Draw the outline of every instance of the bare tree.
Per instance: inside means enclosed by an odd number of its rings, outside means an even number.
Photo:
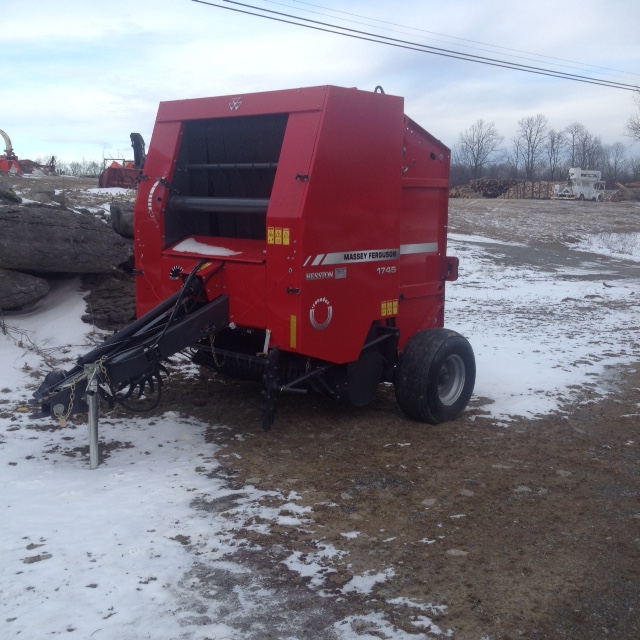
[[[638,112],[630,117],[626,125],[626,135],[627,135],[637,142],[640,142],[640,91],[634,96],[634,100],[638,107]]]
[[[80,177],[95,177],[99,176],[102,170],[100,163],[84,159],[81,161],[74,161],[67,163],[60,163],[59,168],[69,175]]]
[[[603,149],[605,153],[604,172],[604,179],[611,184],[619,182],[623,173],[627,170],[628,164],[626,157],[626,148],[624,144],[619,142],[609,145],[605,145]]]
[[[552,182],[555,178],[556,173],[561,163],[563,154],[567,144],[565,133],[551,129],[547,133],[544,148],[548,162],[549,178]]]
[[[565,128],[567,143],[567,151],[569,166],[572,167],[579,167],[580,165],[578,160],[579,150],[579,141],[587,132],[585,128],[582,124],[576,122],[569,125]]]
[[[510,169],[511,177],[515,178],[519,177],[520,164],[522,155],[522,140],[517,136],[512,139],[512,148],[507,154],[507,163]]]
[[[540,113],[535,116],[529,116],[518,121],[518,127],[516,137],[521,143],[521,155],[525,177],[533,182],[535,178],[536,171],[539,165],[539,160],[544,150],[544,145],[547,133],[548,126],[546,117]]]
[[[567,137],[567,153],[570,167],[594,169],[599,166],[604,162],[604,153],[602,143],[600,138],[591,134],[581,123],[573,123],[565,128],[565,132]]]
[[[454,150],[456,162],[469,168],[474,179],[479,177],[485,165],[491,161],[491,157],[499,147],[503,140],[496,129],[494,123],[486,123],[481,118],[477,122],[460,134],[457,146]]]
[[[604,161],[604,154],[601,140],[598,136],[594,136],[585,129],[583,133],[578,140],[578,154],[577,159],[580,164],[576,165],[586,169],[589,168],[594,169],[601,165]]]

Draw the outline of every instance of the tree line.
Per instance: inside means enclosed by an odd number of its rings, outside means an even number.
[[[552,129],[543,113],[518,120],[515,136],[505,144],[504,137],[500,135],[494,123],[480,119],[462,132],[452,150],[450,186],[466,185],[472,180],[484,177],[499,179],[519,178],[531,181],[545,180],[552,181],[561,181],[567,178],[569,168],[578,167],[585,169],[600,170],[608,188],[613,188],[616,182],[622,183],[640,181],[640,156],[630,154],[627,146],[620,142],[606,144],[580,123],[575,122],[560,130]],[[67,175],[82,177],[99,177],[104,167],[100,162],[84,160],[80,161],[56,163],[57,172]],[[632,141],[640,142],[640,92],[634,97],[639,112],[631,116],[626,124],[626,133]]]
[[[58,161],[56,163],[56,169],[58,173],[71,176],[80,177],[99,177],[103,170],[103,163],[83,159],[82,161],[74,161],[70,162]]]
[[[600,137],[587,130],[581,123],[575,122],[560,130],[552,128],[543,113],[522,118],[518,121],[515,135],[505,143],[504,137],[500,135],[494,123],[480,119],[460,134],[452,150],[451,175],[451,187],[466,184],[471,180],[483,177],[502,179],[514,178],[535,181],[541,180],[562,181],[568,176],[568,169],[574,167],[601,171],[608,188],[614,188],[615,183],[640,181],[640,156],[630,154],[627,146],[621,142],[610,144],[603,143]],[[640,142],[640,94],[635,98],[639,108],[639,113],[631,117],[626,125],[626,133],[633,141]]]

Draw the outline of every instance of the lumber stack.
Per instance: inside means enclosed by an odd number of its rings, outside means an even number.
[[[517,181],[513,179],[504,179],[502,180],[486,178],[479,179],[473,180],[470,183],[470,187],[476,192],[481,194],[484,198],[496,198],[501,196],[508,192],[516,183]]]
[[[554,186],[559,183],[548,181],[535,181],[533,182],[519,179],[514,181],[514,184],[507,191],[504,195],[505,198],[516,199],[548,199],[552,197],[554,193]]]

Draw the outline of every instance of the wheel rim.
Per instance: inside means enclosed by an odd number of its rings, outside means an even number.
[[[452,354],[443,362],[438,375],[438,396],[441,403],[448,406],[454,404],[461,395],[465,384],[465,367],[463,359],[458,354]]]

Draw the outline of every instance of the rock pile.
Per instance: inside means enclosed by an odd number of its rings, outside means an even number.
[[[50,290],[49,279],[76,273],[84,278],[85,286],[92,291],[87,300],[94,323],[101,328],[112,328],[123,325],[134,316],[133,277],[126,273],[133,255],[133,206],[130,202],[111,206],[113,225],[106,223],[87,210],[69,210],[54,192],[44,193],[42,199],[46,204],[35,199],[24,202],[7,183],[0,181],[0,312],[25,307],[45,297]],[[120,295],[122,299],[118,302],[113,298]],[[111,293],[106,293],[111,282]]]

